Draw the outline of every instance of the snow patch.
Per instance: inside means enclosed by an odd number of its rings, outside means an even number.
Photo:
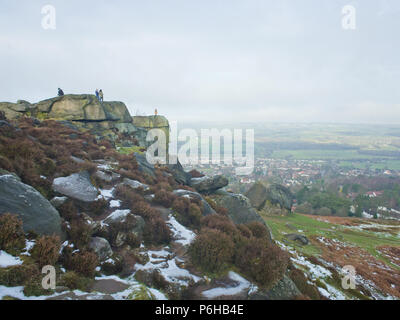
[[[0,267],[3,268],[4,268],[12,266],[21,265],[23,262],[20,258],[12,256],[4,251],[0,250]]]
[[[121,205],[121,201],[119,200],[111,200],[110,203],[110,208],[119,208]]]
[[[179,243],[183,245],[188,245],[193,241],[196,236],[196,234],[182,225],[171,215],[170,214],[168,222],[167,223],[170,227],[170,229],[173,233],[177,243]]]
[[[238,294],[239,294],[245,290],[249,290],[253,292],[257,290],[257,287],[255,286],[245,279],[238,274],[232,271],[230,271],[228,275],[230,279],[234,281],[237,285],[232,287],[221,287],[215,288],[201,292],[203,296],[209,299],[213,299],[220,296],[232,296]]]
[[[108,201],[114,197],[113,193],[114,193],[115,188],[113,188],[108,190],[104,189],[100,189],[100,194],[97,198],[98,200],[103,199]]]

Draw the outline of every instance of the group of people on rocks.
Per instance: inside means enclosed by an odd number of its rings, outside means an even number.
[[[104,98],[102,89],[98,90],[99,89],[96,89],[95,94],[97,98],[100,102],[101,102],[105,101],[102,99]]]
[[[97,98],[100,102],[103,102],[104,101],[104,97],[102,89],[98,90],[99,89],[96,89],[95,94]],[[64,96],[64,93],[62,89],[60,88],[58,88],[58,96]]]

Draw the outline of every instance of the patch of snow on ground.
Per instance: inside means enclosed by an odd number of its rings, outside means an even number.
[[[128,209],[124,210],[116,210],[108,216],[105,220],[109,220],[109,219],[114,221],[116,220],[120,220],[124,221],[124,220],[129,213],[130,215],[131,211]]]
[[[177,258],[170,259],[171,253],[166,250],[166,247],[164,250],[156,251],[147,251],[150,260],[144,265],[138,264],[134,265],[136,270],[151,270],[158,269],[163,276],[168,282],[175,283],[185,286],[189,285],[189,280],[194,280],[192,281],[197,282],[201,280],[201,278],[195,275],[191,274],[188,270],[178,267],[176,263]]]
[[[362,213],[362,217],[368,219],[373,219],[373,215],[366,213],[368,212],[363,211]]]
[[[321,236],[318,236],[316,239],[325,246],[327,247],[331,247],[334,244],[336,246],[336,250],[340,250],[340,248],[350,247],[350,245],[346,243],[340,241],[336,239],[331,238],[329,242],[325,237]]]
[[[119,208],[121,205],[121,201],[119,200],[111,200],[110,203],[110,208]]]
[[[101,164],[96,167],[99,169],[108,171],[112,169],[110,165],[108,164]]]
[[[238,294],[245,290],[249,290],[248,289],[252,291],[257,290],[257,287],[242,277],[238,274],[232,271],[230,271],[228,275],[230,279],[234,281],[237,285],[233,287],[219,287],[204,291],[202,293],[203,296],[209,299],[213,299],[220,296],[230,296]]]
[[[171,214],[167,223],[170,227],[170,229],[173,233],[177,243],[179,243],[185,246],[185,245],[189,245],[194,239],[196,235],[195,234],[195,233],[181,225]]]
[[[68,246],[70,248],[74,248],[74,244],[72,242],[70,245],[69,241],[65,241],[61,246],[59,252],[61,255],[63,250],[63,249]]]
[[[26,240],[26,244],[24,250],[24,252],[20,253],[23,255],[30,256],[30,255],[29,251],[34,247],[35,243],[35,241],[33,240]]]
[[[8,296],[16,298],[22,300],[45,300],[52,297],[55,297],[64,293],[66,292],[64,292],[55,294],[47,296],[26,296],[23,292],[24,288],[23,286],[11,287],[0,286],[0,299],[1,300],[6,296]]]
[[[111,294],[110,295],[116,300],[126,300],[127,298],[132,292],[141,288],[141,284],[132,276],[128,278],[124,279],[120,278],[119,277],[114,275],[108,276],[102,275],[104,276],[96,277],[95,280],[112,280],[125,284],[129,286],[129,288],[117,293]],[[156,299],[157,300],[168,300],[166,296],[161,292],[160,291],[153,288],[147,288],[147,289]]]
[[[24,262],[20,259],[21,258],[15,257],[5,252],[0,250],[0,267],[3,268],[9,267],[12,266],[20,265]]]
[[[327,269],[319,265],[316,265],[305,259],[307,258],[304,257],[299,255],[296,257],[291,257],[291,260],[297,264],[302,266],[306,268],[310,275],[312,280],[315,280],[327,277],[331,277],[332,273]]]
[[[115,189],[113,188],[108,190],[102,189],[100,189],[100,195],[96,198],[99,199],[104,199],[108,201],[109,200],[113,198],[114,197],[113,193]]]
[[[345,295],[334,287],[330,285],[323,281],[322,282],[326,285],[327,289],[328,290],[318,287],[318,289],[322,295],[323,294],[326,297],[332,300],[345,300],[347,299]],[[327,293],[328,295],[325,294]]]
[[[297,265],[302,267],[306,270],[310,277],[314,281],[319,280],[324,283],[327,289],[317,287],[321,294],[330,299],[335,300],[345,300],[346,296],[341,292],[334,287],[326,283],[323,279],[325,278],[332,277],[331,271],[324,267],[319,265],[316,265],[305,259],[305,257],[298,254],[297,251],[289,247],[278,241],[276,241],[278,245],[287,251],[292,254],[291,260]]]

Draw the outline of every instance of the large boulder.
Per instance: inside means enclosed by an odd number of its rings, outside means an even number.
[[[133,123],[136,127],[147,128],[145,129],[160,128],[169,128],[169,123],[167,119],[163,116],[157,115],[153,115],[155,116],[136,116],[132,117],[133,121]]]
[[[139,116],[131,117],[127,106],[122,102],[114,101],[100,102],[95,95],[85,94],[68,94],[63,96],[48,99],[32,104],[26,101],[20,100],[16,103],[4,102],[0,102],[0,112],[4,113],[6,119],[13,120],[25,116],[36,118],[42,120],[55,120],[63,123],[68,126],[77,130],[88,131],[98,139],[107,139],[114,145],[121,143],[118,133],[128,134],[136,139],[127,139],[140,147],[147,148],[155,142],[146,140],[148,132],[153,129],[160,129],[165,133],[168,149],[169,141],[169,132],[170,130],[168,120],[163,116],[154,115],[152,116]],[[134,146],[130,144],[128,147]]]
[[[170,129],[168,120],[164,116],[154,115],[152,116],[136,116],[132,117],[133,125],[137,128],[137,132],[135,132],[135,138],[138,140],[139,146],[147,148],[155,142],[151,141],[147,141],[146,138],[149,131],[153,129],[158,129],[162,130],[165,134],[167,145],[167,150],[169,143],[169,133]]]
[[[16,119],[22,116],[23,114],[17,111],[15,111],[13,107],[15,104],[10,103],[6,102],[0,102],[0,111],[4,112],[6,118],[11,120],[12,119]]]
[[[132,119],[128,110],[126,106],[123,102],[114,101],[112,102],[103,102],[102,104],[107,120],[116,121],[118,121],[124,123],[131,123]]]
[[[117,209],[112,213],[101,223],[99,232],[98,233],[100,236],[106,238],[112,245],[116,247],[120,247],[128,243],[129,235],[132,234],[138,239],[142,239],[143,231],[145,226],[145,222],[143,218],[139,216],[135,215],[129,210],[121,210]]]
[[[291,210],[293,203],[294,196],[288,188],[282,185],[276,184],[271,184],[267,189],[267,200],[268,200],[273,204],[278,205],[282,208],[283,208],[287,210]]]
[[[96,200],[98,195],[98,191],[91,182],[89,173],[86,171],[81,171],[83,172],[73,174],[67,177],[62,177],[54,179],[53,184],[53,190],[59,193],[68,197],[73,198],[85,202],[92,202]]]
[[[49,116],[50,118],[57,119],[80,121],[87,120],[92,121],[96,121],[107,120],[106,115],[104,110],[101,104],[95,96],[91,95],[65,95],[53,103]]]
[[[247,192],[245,195],[249,198],[252,206],[258,210],[267,209],[272,206],[275,206],[281,209],[290,211],[293,203],[293,195],[288,188],[278,184],[272,184],[266,185],[261,182],[256,182]]]
[[[26,115],[42,119],[49,119],[61,121],[73,121],[77,127],[91,130],[93,134],[104,132],[103,136],[111,133],[105,131],[116,129],[121,132],[125,132],[131,134],[137,131],[136,127],[132,123],[132,118],[125,104],[121,102],[100,102],[94,95],[84,94],[77,95],[75,94],[64,95],[64,96],[47,99],[34,104],[21,100],[16,103],[0,102],[0,111],[4,111],[8,119],[16,119],[26,114]]]
[[[113,252],[109,243],[106,239],[99,237],[92,237],[89,244],[89,248],[93,250],[96,253],[100,260],[102,262],[106,260],[112,256]]]
[[[246,192],[245,196],[246,195],[250,201],[251,205],[258,210],[262,209],[266,201],[267,195],[267,190],[266,186],[262,183],[261,182],[257,182]]]
[[[139,170],[144,173],[149,175],[154,178],[155,178],[155,170],[154,165],[151,164],[147,161],[146,156],[137,152],[134,153],[134,154],[139,167]]]
[[[46,199],[34,188],[21,182],[18,178],[11,174],[9,175],[0,175],[0,214],[9,213],[17,214],[22,219],[24,231],[28,232],[33,231],[38,234],[43,235],[49,235],[56,234],[63,238],[63,234],[61,230],[61,219],[57,210],[52,206],[50,202]]]
[[[182,189],[178,189],[173,191],[174,194],[180,197],[185,197],[200,200],[203,205],[203,209],[202,212],[204,216],[217,213],[215,211],[209,204],[199,193],[186,190]]]
[[[16,117],[18,117],[18,113],[23,113],[29,111],[29,110],[34,107],[28,102],[23,100],[20,100],[16,103],[4,102],[0,102],[0,110],[4,111],[7,115],[8,112]],[[12,119],[14,117],[12,116],[8,118]]]
[[[220,189],[228,185],[229,183],[228,179],[225,176],[221,175],[215,175],[217,176],[210,177],[204,176],[206,177],[196,178],[191,178],[190,183],[190,185],[194,188],[199,192],[206,193],[212,193],[219,189]]]
[[[229,193],[221,190],[216,193],[214,198],[218,205],[227,209],[228,210],[228,214],[232,221],[236,224],[244,224],[249,223],[255,221],[265,224],[264,220],[261,217],[254,209],[251,204],[248,198],[241,194],[237,194]]]
[[[49,113],[51,110],[53,104],[57,101],[61,100],[62,97],[56,97],[44,100],[43,100],[35,104],[34,106],[37,111],[43,113]]]
[[[191,175],[183,169],[183,168],[179,160],[176,160],[176,163],[167,165],[168,168],[171,173],[176,181],[180,184],[185,185],[189,185],[190,183]]]

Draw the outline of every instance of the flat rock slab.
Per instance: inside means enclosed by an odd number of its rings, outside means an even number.
[[[67,177],[62,177],[54,179],[53,184],[53,190],[59,193],[64,195],[81,201],[88,202],[92,202],[96,200],[98,195],[98,190],[91,184],[89,173],[85,171],[73,174]]]
[[[100,280],[96,280],[91,289],[91,290],[105,294],[113,294],[124,291],[125,290],[129,288],[129,285],[126,284],[122,282],[112,279],[102,279]]]
[[[135,189],[141,188],[145,191],[149,190],[150,189],[148,185],[141,183],[138,181],[127,178],[124,178],[123,183],[123,184],[132,188]]]
[[[228,179],[225,176],[221,175],[215,175],[217,176],[210,177],[192,178],[190,181],[190,185],[195,188],[198,192],[211,193],[228,185],[229,183]]]

